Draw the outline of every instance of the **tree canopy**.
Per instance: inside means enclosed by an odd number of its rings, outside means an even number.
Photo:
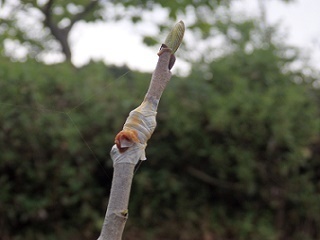
[[[219,9],[223,8],[228,9],[233,0],[182,0],[178,3],[169,1],[145,0],[137,1],[133,0],[121,1],[112,1],[92,0],[88,1],[80,0],[70,1],[50,0],[21,0],[11,1],[5,0],[2,7],[3,9],[2,20],[0,23],[0,34],[2,45],[2,52],[5,44],[9,50],[5,53],[12,57],[21,58],[21,55],[41,59],[43,53],[53,52],[62,53],[64,57],[67,61],[71,61],[72,53],[70,46],[69,35],[75,24],[81,21],[89,22],[102,21],[108,22],[128,19],[135,23],[145,21],[142,16],[142,12],[151,11],[158,8],[167,10],[167,18],[162,21],[153,23],[161,30],[166,29],[170,22],[175,21],[178,17],[189,20],[188,29],[200,34],[197,39],[198,41],[213,35],[219,15]],[[157,36],[144,36],[144,43],[151,46],[157,42]],[[228,12],[222,11],[223,19],[227,16],[223,16]],[[291,2],[288,0],[284,2]]]
[[[228,0],[222,0],[206,1],[208,0],[196,1],[184,0],[179,2],[179,4],[173,3],[169,1],[136,1],[132,0],[124,1],[101,1],[97,0],[87,1],[79,0],[70,2],[66,1],[53,0],[41,1],[35,0],[27,1],[19,0],[17,1],[4,1],[4,7],[7,12],[3,18],[0,27],[2,34],[2,39],[14,39],[20,44],[28,49],[29,56],[37,56],[41,51],[60,50],[64,55],[67,60],[71,59],[71,51],[68,39],[69,34],[75,24],[80,21],[92,22],[97,20],[112,21],[116,21],[125,18],[130,19],[135,23],[143,20],[141,16],[142,11],[146,11],[151,10],[157,7],[168,9],[169,14],[169,19],[176,19],[178,15],[185,14],[191,9],[196,14],[199,19],[203,17],[198,10],[204,11],[209,15],[221,4],[229,4]],[[166,26],[168,22],[164,22],[160,27]]]

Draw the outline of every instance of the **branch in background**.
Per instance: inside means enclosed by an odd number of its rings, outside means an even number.
[[[68,41],[68,37],[71,30],[75,23],[83,19],[88,13],[94,9],[98,2],[98,0],[93,0],[88,3],[85,7],[83,11],[73,16],[70,23],[67,27],[61,28],[58,27],[58,24],[53,21],[52,16],[52,12],[53,8],[54,0],[50,0],[42,7],[44,8],[40,8],[43,13],[45,17],[44,21],[44,25],[49,28],[50,31],[55,38],[60,44],[62,49],[62,51],[65,56],[67,61],[71,61],[71,55],[72,57],[70,46]]]
[[[215,187],[224,188],[224,189],[239,190],[237,191],[243,190],[243,186],[239,184],[235,183],[226,182],[213,177],[206,173],[191,166],[188,166],[186,170],[192,176],[203,182],[204,182]]]
[[[170,68],[174,65],[174,51],[180,46],[184,32],[184,23],[181,21],[177,23],[168,37],[174,41],[166,41],[162,46],[158,54],[159,57],[157,65],[152,77],[150,85],[144,100],[139,107],[131,111],[124,125],[123,130],[116,135],[115,144],[111,150],[111,156],[114,166],[114,171],[109,202],[101,232],[98,240],[120,240],[128,217],[128,204],[132,180],[134,173],[134,169],[139,160],[146,160],[145,150],[147,143],[155,129],[156,125],[156,117],[158,104],[162,94],[167,84],[171,78]],[[175,39],[179,37],[179,41]]]
[[[70,29],[69,30],[64,28],[62,29],[58,27],[56,23],[52,20],[52,8],[54,1],[55,0],[49,0],[41,9],[45,17],[44,21],[44,25],[49,28],[49,29],[52,34],[60,44],[67,61],[71,61],[71,50],[68,41],[68,36]]]
[[[51,15],[51,11],[54,0],[50,0],[44,5],[45,6],[41,9],[43,13],[47,16]]]
[[[50,30],[52,32],[54,31],[55,33],[57,26],[53,23],[52,18],[52,8],[54,0],[50,0],[43,6],[45,7],[39,9],[43,12],[43,13],[45,17],[44,22],[45,26],[47,26]]]
[[[92,11],[99,1],[97,0],[91,0],[89,4],[86,5],[83,11],[73,16],[73,19],[72,17],[71,22],[69,26],[65,28],[68,28],[69,30],[70,31],[74,24],[79,21],[85,18],[85,17],[88,13]]]

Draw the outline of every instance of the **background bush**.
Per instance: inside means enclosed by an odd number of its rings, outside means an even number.
[[[312,87],[312,79],[301,72],[288,70],[286,66],[293,60],[283,57],[275,46],[256,48],[250,53],[239,49],[212,62],[195,64],[191,74],[185,78],[174,77],[165,92],[158,113],[158,126],[147,148],[147,161],[141,165],[135,177],[129,206],[130,216],[126,229],[125,239],[313,239],[319,239],[320,213],[319,114],[319,91]],[[24,63],[13,63],[1,57],[0,89],[0,234],[2,239],[93,239],[98,236],[105,212],[112,174],[112,163],[108,156],[115,135],[121,128],[130,110],[141,103],[149,83],[150,75],[131,71],[126,68],[107,67],[101,63],[91,63],[82,69],[76,69],[67,64],[48,66],[29,60]]]

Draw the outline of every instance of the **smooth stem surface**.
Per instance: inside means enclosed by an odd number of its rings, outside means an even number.
[[[146,145],[146,141],[150,138],[156,125],[155,118],[157,108],[161,95],[165,88],[171,77],[171,73],[169,69],[169,65],[171,54],[171,50],[168,48],[164,48],[158,53],[159,57],[157,65],[152,77],[148,91],[142,104],[135,110],[133,112],[138,111],[139,115],[135,116],[132,112],[124,125],[123,136],[119,138],[119,146],[124,139],[127,141],[131,141],[129,135],[126,135],[131,128],[135,131],[148,127],[152,127],[152,129],[148,129],[148,137],[138,133],[139,142],[132,141],[133,144],[126,149],[119,149],[116,144],[111,151],[111,157],[114,163],[114,173],[108,207],[103,224],[101,233],[98,240],[121,240],[123,231],[128,217],[128,203],[135,166],[138,162],[142,155],[140,151],[144,151]],[[143,145],[145,147],[139,150],[139,145]]]
[[[110,197],[105,219],[100,236],[97,240],[121,240],[123,231],[128,217],[128,203],[135,165],[127,163],[118,163],[120,164],[115,164],[114,169],[113,179],[111,189]]]
[[[152,75],[152,77],[145,99],[153,104],[155,108],[157,107],[162,94],[167,84],[171,78],[171,73],[168,67],[171,55],[171,50],[168,48],[164,48],[158,53],[159,57],[159,59],[155,70]]]

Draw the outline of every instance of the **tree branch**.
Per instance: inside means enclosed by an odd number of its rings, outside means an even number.
[[[86,5],[83,11],[73,16],[73,18],[71,20],[70,25],[65,28],[69,30],[67,31],[70,31],[74,24],[79,21],[83,19],[90,11],[92,11],[99,1],[97,0],[91,0],[89,4]]]
[[[139,160],[145,160],[145,149],[147,140],[150,138],[156,126],[156,111],[160,97],[165,87],[166,83],[168,83],[171,77],[171,74],[168,69],[171,53],[170,49],[163,51],[160,55],[154,74],[153,74],[149,89],[145,99],[139,107],[130,112],[130,114],[121,132],[116,136],[115,143],[116,143],[112,148],[111,155],[114,165],[114,173],[108,207],[100,236],[99,236],[98,240],[120,240],[127,219],[129,195],[132,181],[134,168]]]
[[[243,190],[243,186],[237,183],[232,183],[221,180],[213,177],[206,173],[191,166],[188,166],[186,169],[189,174],[194,177],[201,181],[213,186],[213,187],[217,187],[227,189],[235,190],[239,191]]]
[[[113,178],[108,208],[106,213],[105,220],[103,224],[101,233],[98,240],[117,240],[122,238],[122,234],[128,217],[128,210],[127,212],[130,191],[126,189],[130,189],[133,177],[134,169],[135,164],[127,164],[118,164],[114,168]]]
[[[50,15],[51,17],[51,10],[54,0],[49,0],[44,6],[43,8],[40,8],[41,10],[45,15],[45,16],[49,16]]]
[[[175,64],[171,62],[173,54],[172,50],[163,44],[158,54],[159,58],[151,80],[150,85],[144,100],[139,107],[131,111],[123,127],[122,131],[118,133],[115,139],[115,144],[111,150],[111,157],[113,161],[114,169],[114,173],[108,207],[100,235],[98,240],[121,240],[124,227],[128,217],[128,203],[132,180],[135,166],[139,160],[146,160],[145,148],[156,126],[156,117],[158,104],[162,94],[167,84],[171,78],[170,66]]]
[[[88,3],[85,7],[83,11],[73,16],[70,23],[67,27],[61,28],[59,28],[57,24],[53,22],[52,17],[52,7],[54,3],[54,0],[49,0],[44,6],[41,10],[43,13],[45,17],[44,21],[44,25],[48,27],[50,30],[52,34],[60,44],[62,48],[62,52],[63,52],[67,60],[71,60],[71,51],[70,46],[68,42],[68,36],[70,31],[75,23],[82,19],[95,7],[98,2],[98,0],[93,0]]]
[[[70,61],[71,59],[71,52],[70,47],[68,41],[68,36],[70,29],[62,29],[58,27],[56,23],[53,22],[52,17],[52,8],[54,1],[55,0],[49,0],[44,6],[41,10],[43,13],[45,17],[44,21],[44,25],[48,27],[52,34],[55,38],[60,44],[63,52],[66,58],[66,60]]]

